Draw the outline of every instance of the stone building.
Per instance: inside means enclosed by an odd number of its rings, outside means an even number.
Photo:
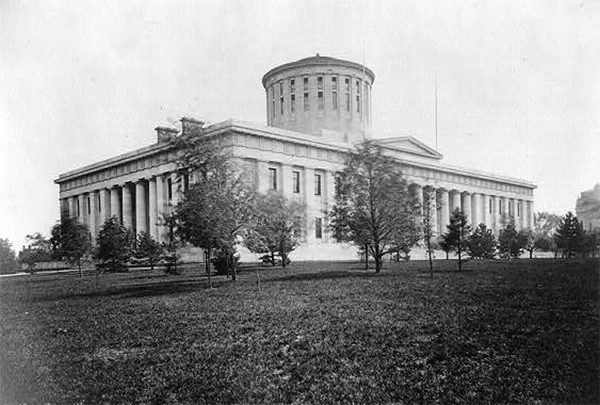
[[[576,202],[576,213],[577,217],[581,222],[583,228],[587,231],[591,231],[595,229],[600,229],[600,184],[597,183],[593,189],[582,192]]]
[[[356,142],[371,138],[371,95],[375,77],[371,70],[360,64],[318,55],[275,67],[265,74],[262,81],[266,94],[267,125],[231,120],[208,126],[206,136],[213,136],[232,149],[234,157],[246,165],[245,169],[254,173],[258,191],[278,190],[286,197],[304,202],[307,207],[306,241],[294,254],[295,259],[311,259],[354,258],[353,248],[335,243],[326,230],[325,212],[334,200],[334,174],[343,169],[346,155]],[[116,216],[127,227],[137,232],[147,231],[160,241],[165,241],[165,230],[159,219],[177,203],[181,191],[197,180],[192,176],[176,176],[177,167],[167,141],[180,132],[174,128],[156,127],[157,142],[152,145],[62,174],[54,182],[59,185],[61,211],[88,225],[94,236],[107,217]],[[533,227],[533,191],[536,187],[532,182],[443,164],[440,153],[411,136],[374,139],[404,167],[404,174],[413,192],[423,200],[433,194],[434,228],[438,234],[444,232],[452,210],[461,208],[473,224],[484,223],[496,232],[511,217],[519,229]],[[199,122],[189,118],[181,118],[183,133]]]

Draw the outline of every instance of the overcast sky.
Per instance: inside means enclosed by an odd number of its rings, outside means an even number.
[[[578,195],[600,180],[600,1],[481,1],[457,2],[397,1],[27,1],[1,0],[0,9],[0,237],[11,239],[16,250],[23,244],[25,235],[37,231],[47,234],[59,216],[58,188],[53,182],[60,173],[156,142],[154,128],[188,115],[214,123],[230,118],[261,123],[267,122],[261,76],[273,66],[318,54],[363,62],[376,74],[373,90],[373,137],[409,134],[435,148],[435,77],[438,83],[438,148],[446,163],[529,180],[537,184],[535,210],[562,214],[573,209]]]

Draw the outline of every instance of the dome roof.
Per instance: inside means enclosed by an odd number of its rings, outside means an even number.
[[[361,64],[353,62],[317,54],[317,55],[301,59],[297,61],[280,65],[269,70],[262,78],[263,87],[266,87],[266,83],[269,77],[283,71],[296,68],[319,66],[335,66],[351,68],[362,71],[364,69],[365,74],[370,78],[371,84],[374,82],[375,76],[372,70]]]

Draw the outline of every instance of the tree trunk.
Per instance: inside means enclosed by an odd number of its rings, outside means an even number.
[[[375,272],[378,273],[380,272],[381,268],[381,264],[382,256],[380,253],[379,247],[380,246],[376,245],[374,250],[375,268],[376,266]]]
[[[275,258],[275,254],[274,251],[271,251],[271,256],[272,266],[275,266],[276,264]]]
[[[457,251],[458,255],[458,268],[459,272],[460,272],[462,268],[461,251],[459,250]]]
[[[232,281],[236,281],[236,269],[235,262],[233,258],[233,254],[229,255],[228,256],[228,264],[229,262],[230,257],[231,259],[232,264],[231,267]]]
[[[208,276],[209,286],[211,288],[212,288],[212,284],[210,268],[210,262],[209,264],[210,258],[210,249],[206,249],[205,252],[205,270]]]
[[[286,254],[282,252],[281,255],[282,263],[282,267],[285,268],[286,266],[286,262],[287,256]]]
[[[432,253],[430,247],[428,250],[429,261],[430,273],[431,277],[433,277],[433,270],[432,257]]]
[[[449,252],[448,251],[444,252],[446,253],[446,260],[449,260]]]
[[[368,270],[369,268],[369,259],[368,244],[365,244],[365,270]]]

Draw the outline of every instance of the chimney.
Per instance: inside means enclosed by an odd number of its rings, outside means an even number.
[[[157,137],[158,143],[167,143],[173,139],[177,134],[179,132],[175,129],[166,127],[164,127],[159,126],[154,129],[157,133]]]
[[[182,134],[184,135],[196,133],[201,133],[203,129],[205,123],[202,121],[197,120],[193,118],[186,117],[182,117],[180,121],[181,121],[182,125]]]

